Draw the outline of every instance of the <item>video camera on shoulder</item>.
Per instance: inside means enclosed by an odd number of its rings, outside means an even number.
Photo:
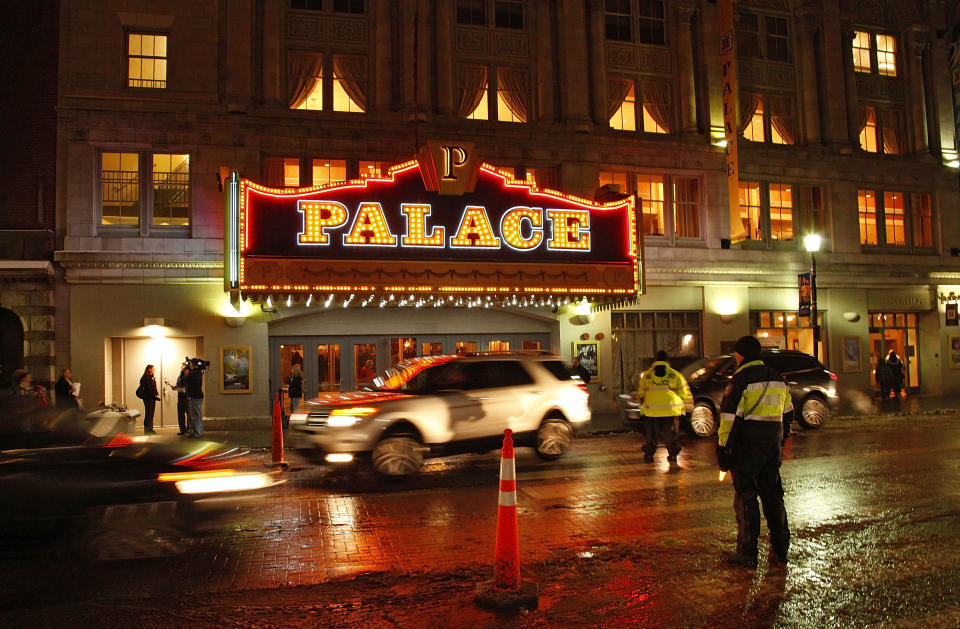
[[[202,371],[206,369],[211,365],[210,361],[206,361],[202,359],[198,358],[188,358],[184,359],[192,366],[196,365],[195,366]]]

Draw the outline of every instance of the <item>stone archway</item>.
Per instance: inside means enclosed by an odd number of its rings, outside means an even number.
[[[0,308],[0,388],[9,388],[12,383],[11,377],[14,370],[24,366],[24,328],[18,315],[9,309]]]

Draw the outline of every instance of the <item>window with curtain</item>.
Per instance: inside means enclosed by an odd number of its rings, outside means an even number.
[[[854,71],[882,76],[897,77],[897,46],[895,37],[891,34],[875,32],[864,30],[855,30],[852,45]]]
[[[675,234],[677,238],[701,238],[700,221],[700,207],[701,209],[699,179],[686,177],[674,177],[674,206]]]
[[[598,186],[613,184],[624,194],[635,194],[641,207],[642,232],[646,236],[660,238],[667,241],[675,241],[679,239],[702,239],[702,188],[700,178],[663,174],[652,174],[601,168],[598,173]]]
[[[319,158],[315,158],[311,160],[312,181],[310,185],[325,185],[331,183],[341,182],[347,179],[347,164],[346,160],[339,160]]]
[[[525,123],[528,117],[527,105],[528,85],[526,69],[518,68],[497,68],[497,121]]]
[[[912,238],[914,248],[933,248],[934,244],[933,235],[933,215],[930,194],[914,193],[910,195]]]
[[[339,182],[347,179],[348,161],[324,158],[274,157],[266,157],[264,161],[264,176],[267,186],[277,188],[295,188]],[[365,175],[363,166],[381,164],[380,162],[359,162],[360,172]]]
[[[783,62],[790,62],[790,54],[788,22],[786,17],[749,12],[737,11],[735,26],[737,55],[745,58],[764,59]]]
[[[461,65],[457,67],[457,81],[459,92],[458,115],[463,118],[478,120],[497,120],[503,122],[526,123],[529,116],[529,85],[527,71],[523,68],[500,67],[489,70],[485,66]],[[492,91],[495,98],[494,105],[491,107],[490,95]],[[493,77],[493,86],[488,81],[489,77]]]
[[[867,105],[860,107],[859,116],[859,128],[860,148],[868,152],[888,154],[902,154],[904,146],[903,115],[899,109],[881,108]]]
[[[291,109],[363,113],[367,106],[367,72],[366,57],[357,55],[324,55],[318,52],[302,51],[291,51],[288,55],[288,104]]]
[[[638,84],[635,79],[612,77],[608,81],[608,111],[610,126],[615,129],[625,131],[635,131],[639,129],[646,133],[669,134],[673,128],[672,119],[672,109],[669,83],[658,81],[644,81]],[[638,109],[638,87],[640,94],[640,106]]]
[[[827,227],[828,223],[827,219],[826,194],[824,188],[820,186],[810,186],[804,185],[799,187],[799,199],[798,230],[802,235],[816,233],[824,237],[828,236]]]
[[[190,227],[191,221],[192,195],[189,154],[127,151],[111,151],[100,153],[100,226],[107,229],[116,228],[137,229],[144,236],[170,233],[170,228]]]
[[[930,195],[923,193],[905,193],[901,191],[862,189],[858,191],[861,244],[895,248],[931,249],[934,245],[934,222]]]
[[[797,143],[796,131],[797,127],[796,122],[793,97],[779,94],[766,94],[742,93],[740,101],[741,127],[744,139],[754,142],[763,142],[781,145],[792,145]]]

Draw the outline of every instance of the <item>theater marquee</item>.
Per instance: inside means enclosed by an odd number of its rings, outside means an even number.
[[[532,295],[553,299],[586,297],[595,301],[610,297],[628,298],[641,290],[636,213],[633,197],[604,205],[551,191],[541,191],[485,164],[477,164],[471,147],[430,144],[416,160],[392,167],[386,176],[300,189],[271,189],[233,175],[228,194],[226,236],[226,289],[255,300],[293,296],[353,295],[359,300],[407,293],[432,302],[457,296],[501,301]]]

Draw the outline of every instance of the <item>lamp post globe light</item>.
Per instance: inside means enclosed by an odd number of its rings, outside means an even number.
[[[817,303],[816,266],[815,254],[819,251],[821,243],[821,235],[814,233],[810,233],[804,237],[804,247],[810,254],[811,265],[810,269],[811,299],[811,306],[810,310],[811,322],[813,329],[813,356],[819,360],[820,327],[818,322]]]

